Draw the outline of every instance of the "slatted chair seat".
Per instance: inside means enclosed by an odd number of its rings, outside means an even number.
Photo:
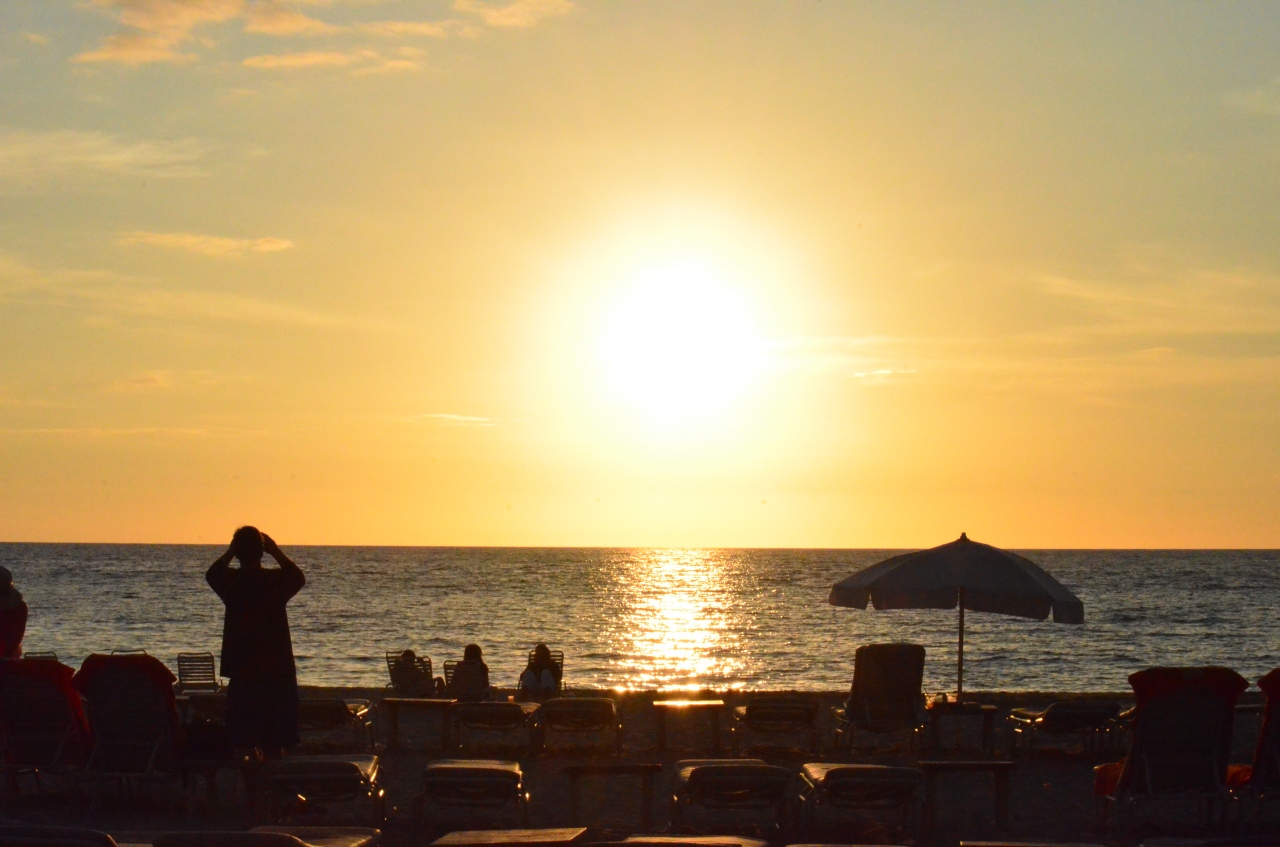
[[[389,678],[389,687],[393,688],[400,697],[431,697],[435,692],[435,685],[432,662],[429,656],[404,657],[405,651],[386,651],[385,655]]]
[[[859,646],[855,652],[854,676],[849,697],[844,708],[833,710],[836,727],[837,745],[846,748],[851,747],[855,730],[880,734],[904,731],[910,731],[912,744],[925,723],[924,696],[922,690],[925,651],[922,645],[903,643],[884,643]]]
[[[182,653],[177,656],[178,674],[177,688],[182,694],[197,691],[218,692],[222,687],[216,671],[214,654],[206,652],[201,653]]]

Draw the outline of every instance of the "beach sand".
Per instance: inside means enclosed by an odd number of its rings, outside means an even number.
[[[1115,829],[1101,833],[1096,827],[1092,767],[1099,762],[1119,760],[1123,754],[1087,756],[1076,741],[1039,743],[1034,759],[1019,758],[1012,782],[1010,829],[1002,834],[994,826],[991,778],[986,776],[952,775],[940,779],[936,829],[920,838],[907,832],[904,840],[930,845],[955,845],[960,839],[1077,842],[1118,841]],[[191,817],[171,804],[139,804],[132,808],[110,799],[91,812],[87,803],[55,797],[29,798],[8,805],[3,814],[10,821],[81,826],[106,830],[125,842],[146,842],[149,833],[167,830],[245,828],[254,824],[243,805],[242,790],[231,803],[236,779],[224,772],[222,806],[215,810],[203,808]],[[682,758],[710,757],[710,735],[703,718],[693,716],[672,720],[668,729],[670,751],[657,752],[653,699],[686,697],[721,698],[730,708],[761,692],[664,692],[570,691],[574,695],[611,697],[617,703],[623,726],[623,762],[659,762],[665,766],[655,785],[654,829],[668,828],[673,764]],[[384,842],[395,845],[423,843],[409,813],[426,763],[440,757],[438,727],[432,719],[405,712],[401,717],[401,749],[385,749],[385,720],[378,720],[376,706],[390,689],[303,687],[303,697],[361,698],[373,703],[389,813]],[[594,759],[576,759],[562,754],[520,758],[531,796],[530,826],[570,826],[568,781],[561,771],[565,765]],[[639,831],[639,780],[588,785],[582,796],[582,822],[603,838]],[[829,708],[840,704],[847,692],[803,693],[820,700],[824,751],[821,755],[795,753],[769,757],[772,763],[796,769],[806,761],[842,761],[910,765],[921,757],[910,750],[905,733],[880,739],[878,748],[849,754],[833,752]],[[1059,700],[1100,699],[1131,705],[1131,694],[972,693],[973,700],[1000,706],[996,758],[1007,758],[1003,716],[1011,706],[1040,707]],[[1132,837],[1201,835],[1194,811],[1181,804],[1155,806],[1150,817],[1161,823],[1135,826]],[[949,750],[929,758],[980,757],[981,719],[961,720],[962,738],[957,738],[954,720],[944,724],[944,747],[962,742],[965,752]],[[893,843],[904,839],[893,831],[892,819],[887,816],[855,830],[828,833],[823,842]],[[1251,763],[1259,726],[1258,713],[1242,713],[1237,717],[1232,762]],[[728,714],[721,722],[725,756],[730,747]],[[1260,702],[1260,693],[1248,692],[1241,702]]]

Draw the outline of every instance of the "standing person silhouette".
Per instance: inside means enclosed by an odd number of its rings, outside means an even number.
[[[28,608],[21,594],[12,584],[12,574],[7,568],[0,566],[0,659],[12,659],[21,658],[22,652],[21,648],[28,617]]]
[[[249,525],[236,530],[228,549],[206,572],[206,581],[224,603],[225,613],[220,672],[230,680],[227,693],[226,724],[234,746],[249,751],[252,757],[280,758],[285,749],[298,745],[298,689],[286,607],[290,599],[305,585],[305,576],[268,535]],[[261,567],[264,553],[270,554],[281,567],[272,570]],[[229,567],[233,557],[241,562],[238,570]]]

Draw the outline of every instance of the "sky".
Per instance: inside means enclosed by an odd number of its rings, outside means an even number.
[[[0,5],[0,541],[220,542],[248,522],[287,544],[797,547],[923,547],[967,535],[1003,547],[1278,547],[1280,537],[1280,6],[1218,3],[914,3],[585,0],[8,0]]]

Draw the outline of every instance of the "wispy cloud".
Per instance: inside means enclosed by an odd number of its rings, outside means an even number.
[[[244,12],[244,0],[93,0],[93,5],[109,10],[126,30],[107,37],[97,48],[76,55],[72,61],[83,63],[107,62],[134,65],[162,62],[187,62],[196,59],[194,54],[178,52],[179,48],[192,40],[194,30],[199,26],[232,20]]]
[[[39,132],[19,130],[8,131],[0,130],[0,188],[30,190],[50,181],[64,181],[79,177],[112,177],[145,176],[159,178],[178,178],[198,176],[204,174],[197,164],[210,149],[192,138],[173,141],[133,140],[105,133],[64,130]]]
[[[166,233],[135,231],[122,234],[119,243],[125,246],[146,245],[181,250],[211,257],[239,257],[247,252],[260,253],[278,252],[291,249],[296,245],[290,240],[271,237],[264,237],[251,239],[221,237],[182,232]]]
[[[1267,116],[1280,116],[1280,77],[1262,85],[1254,88],[1227,93],[1223,99],[1230,105],[1256,115]]]
[[[20,37],[30,43],[43,46],[49,44],[49,38],[43,34],[27,31],[19,33]]]
[[[458,426],[485,427],[493,427],[497,425],[491,418],[447,413],[434,413],[421,415],[420,418],[436,421],[443,424]]]
[[[434,21],[403,21],[390,20],[360,24],[360,30],[371,34],[390,37],[425,37],[444,39],[461,32],[466,26],[463,22],[450,20]]]
[[[482,0],[455,0],[454,8],[461,12],[478,16],[487,26],[501,28],[524,28],[533,26],[546,18],[564,15],[573,10],[574,4],[568,0],[513,0],[515,2],[493,3]]]
[[[268,0],[249,6],[245,12],[245,32],[278,36],[313,36],[338,33],[342,28],[311,17],[276,0]]]
[[[105,390],[112,393],[137,394],[145,393],[172,388],[174,384],[174,378],[172,372],[165,370],[151,370],[115,381],[106,386]]]
[[[279,54],[266,54],[246,58],[242,63],[247,67],[266,70],[296,70],[334,68],[349,68],[352,76],[361,76],[415,71],[421,69],[421,64],[415,57],[422,52],[412,48],[402,48],[399,52],[400,58],[387,57],[375,50],[361,49],[347,52],[339,51],[313,51]]]

